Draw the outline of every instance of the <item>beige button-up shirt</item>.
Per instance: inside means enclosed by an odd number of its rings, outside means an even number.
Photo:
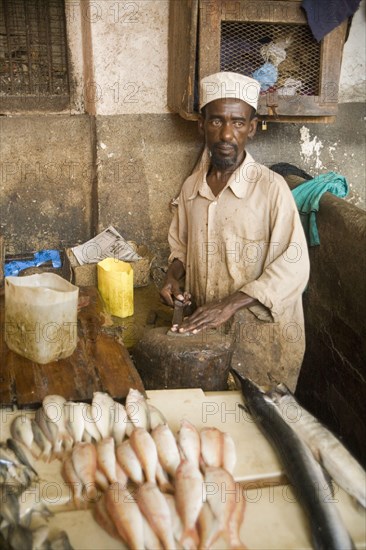
[[[255,161],[248,152],[243,162],[232,175],[224,189],[215,197],[207,183],[206,176],[210,161],[206,148],[197,170],[185,181],[177,201],[177,206],[169,232],[169,242],[171,250],[170,261],[176,258],[182,261],[186,270],[186,290],[192,293],[198,305],[220,299],[237,291],[241,291],[258,300],[263,305],[250,308],[257,318],[268,321],[281,321],[282,316],[300,325],[303,331],[303,316],[301,295],[307,284],[309,273],[309,261],[307,244],[294,199],[288,185],[282,177]]]

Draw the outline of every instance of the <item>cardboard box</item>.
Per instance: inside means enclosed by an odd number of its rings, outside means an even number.
[[[64,261],[62,269],[62,276],[67,280],[78,286],[97,286],[97,263],[80,265],[71,249],[67,248],[64,255]],[[132,267],[134,276],[134,287],[139,287],[148,286],[150,279],[150,269],[154,256],[145,245],[135,245],[136,252],[141,256],[141,259],[135,262],[129,263]]]

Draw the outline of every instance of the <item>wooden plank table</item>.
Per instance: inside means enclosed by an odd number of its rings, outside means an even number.
[[[187,389],[183,390],[166,390],[146,391],[149,402],[159,408],[166,418],[173,432],[178,432],[181,419],[186,418],[200,428],[214,426],[231,434],[237,449],[238,461],[234,471],[234,476],[241,484],[247,503],[247,509],[241,531],[241,537],[248,549],[285,550],[312,549],[311,538],[306,517],[293,492],[291,486],[287,484],[281,466],[275,453],[250,416],[241,410],[237,405],[243,403],[241,393],[236,391],[203,393],[201,389]],[[60,462],[55,460],[48,464],[38,461],[36,465],[41,481],[36,494],[38,503],[41,499],[55,514],[49,522],[51,529],[65,529],[75,550],[122,550],[126,548],[122,543],[112,538],[94,521],[91,510],[76,511],[70,500],[70,489],[63,480],[60,473]],[[334,498],[335,504],[358,549],[366,549],[366,511],[355,505],[354,501],[342,490],[336,486]],[[8,437],[10,422],[19,412],[3,412],[1,419],[1,439]],[[220,539],[213,548],[222,550],[227,547],[224,541]],[[29,498],[33,500],[35,491],[33,487],[29,492]],[[33,411],[22,412],[33,416]]]
[[[0,296],[0,366],[0,404],[5,406],[32,407],[38,406],[47,394],[60,394],[68,400],[79,400],[90,401],[94,391],[106,391],[117,400],[125,398],[130,387],[135,387],[144,392],[143,384],[126,348],[111,335],[104,330],[113,323],[105,311],[100,295],[95,287],[85,287],[80,289],[80,296],[85,297],[87,305],[78,312],[78,341],[76,351],[68,358],[42,365],[29,360],[10,350],[5,343],[4,296]]]

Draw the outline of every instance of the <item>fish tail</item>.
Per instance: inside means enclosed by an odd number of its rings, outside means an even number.
[[[91,501],[94,502],[97,500],[98,496],[98,490],[95,484],[96,483],[89,483],[85,485],[85,492],[86,498],[85,500],[89,502]]]
[[[196,550],[198,547],[199,543],[199,539],[197,531],[194,527],[190,529],[186,529],[183,533],[180,540],[180,544],[182,545],[183,549],[184,550]]]
[[[48,463],[52,460],[52,456],[51,447],[49,450],[45,449],[42,452],[40,457],[44,462]]]
[[[217,528],[211,533],[206,542],[205,547],[207,550],[211,548],[216,541],[224,534],[225,534],[225,530],[221,528]]]
[[[36,460],[40,458],[42,454],[42,451],[35,441],[33,441],[30,448],[29,449],[31,454]]]
[[[246,546],[240,541],[236,541],[230,544],[230,549],[233,550],[248,550]]]
[[[61,434],[61,438],[62,444],[66,452],[70,451],[72,448],[74,444],[74,440],[72,436],[69,433],[65,432]]]

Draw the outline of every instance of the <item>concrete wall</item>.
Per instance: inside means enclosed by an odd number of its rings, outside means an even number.
[[[366,289],[365,266],[366,232],[366,213],[350,204],[326,192],[321,200],[319,213],[317,219],[321,245],[310,249],[311,273],[309,285],[304,294],[304,306],[306,325],[306,351],[297,389],[297,395],[302,403],[338,434],[363,464],[366,465],[365,439],[366,435],[365,404],[366,381],[365,376],[366,336],[366,305],[365,301]]]
[[[0,178],[0,213],[1,231],[5,237],[6,253],[18,253],[50,247],[58,247],[73,244],[76,240],[85,241],[91,233],[93,180],[94,168],[92,149],[93,131],[90,118],[86,115],[71,116],[65,115],[53,115],[49,116],[30,116],[0,117],[1,153]]]

